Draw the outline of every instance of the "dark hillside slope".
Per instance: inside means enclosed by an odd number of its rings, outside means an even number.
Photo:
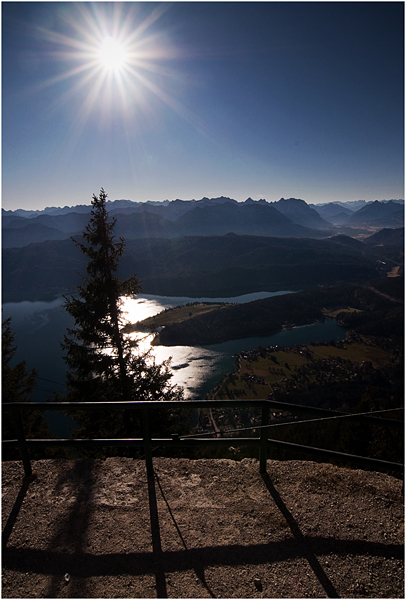
[[[343,313],[340,317],[342,324],[354,330],[358,333],[362,335],[390,338],[404,347],[404,276],[393,278],[385,278],[370,282],[358,291],[358,299],[360,303],[361,312],[353,312]]]
[[[404,299],[404,276],[398,276],[400,277],[386,278],[374,282],[374,288],[384,294],[403,303]]]
[[[2,216],[1,221],[2,229],[7,228],[11,228],[11,229],[23,227],[30,223],[31,219],[22,216],[18,216],[13,213],[9,215],[2,208]]]
[[[253,292],[266,291],[289,290],[342,281],[363,281],[378,277],[376,256],[371,257],[346,244],[338,244],[332,240],[286,239],[251,236],[228,235],[220,237],[192,237],[173,239],[140,239],[127,241],[119,272],[120,277],[125,278],[135,274],[140,278],[143,292],[151,294],[198,297],[203,296],[233,296]],[[3,249],[3,301],[38,298],[51,293],[61,293],[73,288],[81,281],[79,273],[85,275],[85,264],[82,254],[70,239],[31,245],[23,248]]]
[[[351,247],[353,249],[360,252],[364,252],[365,246],[363,242],[346,235],[336,235],[328,239],[333,243],[343,246]]]
[[[398,274],[403,274],[404,264],[404,227],[392,229],[384,229],[368,237],[364,241],[368,253],[371,257],[375,255],[377,260],[377,264],[383,265],[388,272],[392,269],[398,270]]]
[[[85,213],[70,212],[62,215],[56,215],[42,214],[30,219],[30,224],[40,224],[55,228],[68,234],[83,231],[89,220],[89,214]]]
[[[4,249],[2,255],[2,286],[3,302],[42,299],[73,290],[81,281],[81,275],[86,275],[86,259],[70,238],[60,241],[49,241],[36,244],[31,244],[22,248]]]
[[[169,238],[178,237],[180,233],[177,224],[172,222],[159,214],[155,214],[152,212],[143,211],[126,215],[120,214],[116,214],[116,220],[115,234],[129,240],[141,238]]]
[[[150,240],[142,242],[138,240],[129,241],[123,261],[123,273],[136,272],[142,281],[143,290],[149,293],[166,295],[207,296],[231,296],[260,291],[288,290],[341,281],[364,281],[378,276],[376,261],[351,248],[328,240],[284,239],[247,236],[228,235],[219,237],[194,237],[177,240]]]
[[[160,343],[166,345],[206,345],[244,337],[269,335],[278,331],[284,326],[305,324],[324,319],[323,309],[335,310],[350,307],[361,312],[343,312],[341,319],[349,327],[367,335],[392,337],[398,341],[403,337],[403,302],[391,299],[383,290],[387,290],[385,282],[392,288],[392,283],[387,279],[370,282],[365,286],[345,284],[268,298],[244,304],[230,306],[195,317],[183,322],[166,326],[159,334]]]
[[[70,236],[62,231],[39,223],[35,224],[30,222],[27,218],[23,220],[28,223],[21,227],[15,228],[3,229],[2,234],[2,248],[19,248],[26,247],[30,244],[44,241],[45,240],[63,240]]]
[[[273,334],[280,330],[285,322],[302,324],[323,319],[322,310],[307,292],[293,294],[289,294],[243,304],[230,306],[195,317],[183,322],[167,326],[159,334],[160,345],[206,345],[218,343],[232,339]]]
[[[364,239],[365,244],[378,244],[395,245],[404,246],[404,228],[402,227],[400,228],[385,228]]]

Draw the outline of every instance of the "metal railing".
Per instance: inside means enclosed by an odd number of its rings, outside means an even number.
[[[32,474],[29,448],[63,447],[76,448],[121,447],[144,447],[147,475],[153,475],[152,446],[168,447],[181,446],[186,447],[231,446],[256,446],[259,451],[259,465],[260,473],[266,473],[268,447],[291,450],[353,465],[375,469],[379,471],[391,471],[403,474],[404,464],[291,443],[274,439],[269,439],[268,434],[272,426],[269,421],[270,410],[300,414],[312,414],[319,418],[341,418],[365,423],[404,429],[404,421],[384,418],[373,415],[342,412],[269,400],[191,400],[189,401],[157,401],[141,402],[137,401],[87,402],[74,403],[64,402],[51,402],[39,403],[29,402],[3,403],[3,410],[10,410],[14,413],[17,435],[17,440],[3,440],[3,447],[19,447],[26,477]],[[65,412],[100,410],[107,408],[113,410],[141,410],[142,438],[86,439],[26,439],[21,413],[27,410],[44,411],[55,410]],[[261,408],[261,425],[254,428],[259,431],[259,436],[249,437],[218,437],[207,439],[199,437],[176,435],[164,439],[151,438],[150,427],[150,410],[180,408],[188,409],[205,408]]]

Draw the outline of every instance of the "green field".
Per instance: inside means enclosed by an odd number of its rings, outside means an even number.
[[[346,313],[359,313],[363,312],[360,309],[349,307],[345,308],[341,308],[333,310],[322,309],[323,314],[327,317],[330,318],[336,318],[339,314]]]
[[[229,303],[207,303],[201,302],[178,307],[167,309],[154,316],[133,324],[126,325],[123,329],[123,333],[129,333],[133,331],[138,331],[151,330],[155,331],[160,327],[171,325],[175,323],[180,323],[197,316],[229,306]]]
[[[374,369],[379,369],[387,363],[390,357],[390,351],[362,343],[347,342],[334,345],[315,344],[298,346],[282,350],[262,349],[241,353],[238,359],[238,372],[228,374],[218,385],[213,392],[213,398],[267,398],[275,387],[279,390],[290,391],[321,384],[346,381],[351,381],[359,376],[359,372],[363,371],[369,365]]]

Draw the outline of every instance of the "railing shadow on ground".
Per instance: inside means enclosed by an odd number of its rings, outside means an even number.
[[[31,476],[33,475],[24,477],[22,485],[19,492],[4,528],[2,532],[2,550],[4,551],[6,547],[15,524],[25,497],[29,488],[31,482],[35,479],[35,475]]]
[[[162,562],[162,547],[157,502],[154,475],[148,475],[148,486],[149,506],[151,526],[152,548],[155,560],[156,567],[155,572],[156,586],[157,598],[168,598],[167,594],[165,572]]]
[[[150,574],[155,576],[157,597],[167,598],[166,574],[171,572],[193,570],[211,597],[216,597],[206,582],[205,569],[212,566],[234,566],[242,564],[260,565],[298,558],[305,558],[328,597],[338,598],[338,592],[327,576],[316,557],[328,553],[344,554],[348,553],[403,558],[403,546],[374,543],[363,540],[344,541],[333,538],[304,536],[266,473],[267,446],[272,445],[315,452],[327,458],[353,460],[357,462],[387,466],[402,470],[403,465],[342,454],[268,439],[267,431],[269,408],[279,403],[261,401],[258,405],[263,407],[262,427],[260,437],[248,439],[213,439],[216,445],[227,445],[232,442],[249,443],[258,447],[260,455],[259,470],[263,481],[290,528],[293,538],[263,544],[214,546],[188,549],[152,464],[151,442],[164,446],[183,445],[188,446],[211,445],[213,441],[180,439],[151,440],[148,419],[149,404],[161,407],[166,403],[113,403],[115,409],[121,404],[128,408],[130,404],[143,411],[143,438],[131,440],[60,440],[26,440],[21,426],[19,433],[19,444],[26,473],[31,471],[28,449],[31,445],[46,446],[64,445],[76,447],[88,445],[132,445],[143,446],[146,454],[147,478],[152,548],[152,552],[114,553],[91,555],[85,551],[85,539],[91,513],[92,485],[83,485],[89,482],[89,469],[83,469],[84,461],[78,461],[71,472],[61,474],[57,485],[62,486],[70,477],[71,493],[75,499],[46,550],[27,548],[8,547],[8,542],[31,481],[29,477],[25,478],[3,532],[3,567],[14,570],[26,570],[52,576],[46,592],[46,597],[56,597],[61,590],[61,575],[67,572],[73,575],[69,593],[79,597],[87,597],[87,578],[95,576],[127,574],[133,576]],[[174,551],[163,551],[162,546],[155,480],[182,542],[183,549]],[[79,527],[81,532],[72,546],[69,540],[69,532]],[[90,410],[97,409],[98,403],[86,403]],[[199,401],[191,404],[210,406],[210,402]],[[388,425],[401,426],[401,422],[385,421]],[[20,404],[14,410],[26,408]],[[285,410],[291,405],[282,404]],[[216,401],[217,406],[225,403]],[[317,409],[318,415],[324,412]],[[359,418],[356,414],[350,418]]]
[[[225,545],[169,551],[162,551],[162,563],[166,573],[195,569],[194,565],[198,562],[205,568],[213,566],[237,566],[242,564],[255,565],[280,562],[303,557],[303,550],[298,547],[295,539],[247,545]],[[76,571],[72,570],[71,574],[80,577],[116,576],[124,574],[135,576],[155,573],[156,569],[153,552],[111,553],[97,555],[85,554],[81,555],[81,563]],[[339,554],[366,555],[399,560],[404,558],[404,544],[387,544],[362,540],[339,540],[335,538],[316,536],[305,536],[305,541],[310,544],[319,555]],[[58,551],[42,550],[7,547],[3,559],[3,567],[18,571],[30,570],[42,574],[64,574],[67,561],[67,554]]]
[[[289,526],[294,538],[302,552],[303,557],[306,559],[310,566],[326,593],[328,598],[339,598],[340,596],[332,583],[321,566],[319,561],[310,547],[305,537],[302,533],[297,523],[274,486],[268,474],[264,472],[261,476],[271,496],[286,520]]]
[[[155,471],[155,478],[159,488],[159,490],[164,501],[173,523],[184,548],[187,553],[189,550],[172,511],[169,503],[165,495],[157,474]],[[203,565],[199,562],[194,562],[193,568],[197,577],[205,588],[212,598],[216,597],[212,590],[210,588],[205,578],[204,569]],[[150,505],[155,505],[156,508],[152,511],[151,509],[151,514],[157,512],[156,495],[155,491],[154,478],[150,476],[149,480],[151,484],[151,490],[153,487],[153,494],[150,493],[149,499]],[[152,527],[152,536],[154,536],[154,532]],[[152,518],[151,520],[151,528],[152,526]]]
[[[73,466],[60,472],[55,488],[55,493],[66,485],[70,488],[70,496],[74,498],[74,502],[69,507],[66,516],[59,522],[57,530],[52,538],[48,547],[51,552],[63,549],[66,559],[65,567],[62,574],[70,577],[70,556],[85,555],[86,535],[93,507],[92,503],[93,491],[94,469],[98,470],[96,462],[91,460],[78,460],[73,462]],[[45,596],[51,598],[60,596],[61,585],[67,585],[67,581],[61,579],[61,569],[56,569],[48,585]],[[73,592],[75,596],[85,598],[88,594],[86,578],[73,579],[70,591],[70,596]]]
[[[70,464],[68,468],[60,471],[54,490],[56,492],[67,484],[69,488],[70,498],[74,498],[58,525],[57,531],[51,539],[45,552],[47,563],[47,570],[52,576],[44,596],[52,598],[60,595],[61,585],[68,583],[61,579],[65,573],[70,573],[73,559],[79,554],[85,555],[86,532],[92,509],[91,508],[92,487],[90,483],[93,478],[94,461],[78,460]],[[36,478],[36,474],[25,478],[2,533],[2,547],[3,565],[7,564],[9,554],[20,550],[7,547],[12,532],[15,527],[20,510],[30,485]],[[33,571],[38,571],[37,557],[41,556],[43,551],[37,551],[33,549],[26,552],[27,558],[31,556],[22,570]],[[74,592],[77,597],[87,597],[86,579],[76,579],[73,583]],[[62,564],[58,557],[61,551],[63,558]]]
[[[86,533],[92,509],[92,496],[91,475],[88,463],[93,461],[77,461],[72,470],[61,473],[57,483],[59,489],[68,482],[75,499],[46,549],[3,547],[3,568],[52,576],[43,597],[55,597],[63,595],[63,574],[68,571],[72,578],[69,589],[69,597],[92,597],[87,580],[92,577],[115,576],[125,575],[140,576],[148,574],[155,576],[156,592],[158,598],[167,598],[166,575],[175,572],[193,570],[212,598],[216,597],[215,590],[211,589],[205,579],[205,570],[211,567],[274,564],[298,558],[306,560],[328,597],[339,598],[337,590],[324,571],[317,557],[330,554],[345,555],[364,555],[403,559],[403,545],[371,542],[361,540],[344,540],[319,536],[305,536],[266,473],[261,476],[273,500],[288,523],[292,536],[281,541],[244,545],[235,544],[188,548],[157,475],[148,477],[148,502],[151,524],[151,551],[126,553],[107,553],[99,555],[86,553]],[[162,551],[160,519],[158,510],[156,484],[184,547],[178,550]],[[29,482],[25,482],[24,492],[20,491],[2,536],[8,532],[28,487]],[[75,530],[76,542],[70,542],[70,534]]]

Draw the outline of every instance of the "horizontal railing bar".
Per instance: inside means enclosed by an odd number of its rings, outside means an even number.
[[[259,407],[267,406],[271,409],[287,412],[303,413],[324,416],[346,416],[349,420],[362,421],[367,421],[377,425],[383,425],[404,428],[404,420],[389,419],[377,416],[353,413],[287,403],[272,400],[260,399],[252,400],[197,400],[175,401],[122,401],[100,402],[26,402],[4,403],[3,408],[28,410],[32,409],[45,411],[54,410],[60,411],[65,410],[70,412],[82,409],[96,410],[101,408],[117,410],[139,410],[143,408],[157,409],[178,407],[189,408],[196,408]]]
[[[405,465],[388,461],[344,453],[277,440],[268,440],[267,444],[274,447],[311,454],[321,457],[325,457],[362,466],[381,468],[403,473]],[[129,438],[125,439],[91,439],[87,440],[81,439],[26,439],[27,447],[37,448],[52,447],[90,448],[101,447],[141,447],[145,445],[145,441],[141,438]],[[150,442],[152,446],[163,447],[179,446],[194,447],[201,446],[205,447],[212,446],[257,446],[261,438],[256,437],[250,438],[212,438],[208,439],[196,438],[183,438],[171,438],[151,439]],[[9,446],[18,446],[18,440],[5,440],[2,445]]]
[[[174,401],[118,401],[82,402],[19,402],[3,403],[2,407],[23,409],[36,408],[40,410],[50,410],[73,409],[78,410],[82,408],[87,409],[96,409],[106,407],[119,410],[128,409],[133,409],[138,410],[144,408],[151,408],[153,409],[179,407],[188,407],[193,408],[204,407],[211,408],[221,406],[253,406],[261,407],[268,401],[263,399],[257,399],[255,400],[196,400]]]
[[[294,443],[277,440],[268,440],[268,445],[280,448],[303,452],[316,455],[318,456],[331,458],[342,461],[345,461],[362,466],[377,467],[388,469],[402,473],[404,472],[404,465],[399,463],[370,458],[357,455],[348,454],[325,449],[299,445]]]
[[[143,446],[145,442],[142,438],[116,439],[118,438],[106,439],[74,439],[70,438],[64,439],[33,439],[27,438],[26,443],[27,447],[34,448],[59,447],[91,447],[114,446],[120,447],[135,446]],[[18,440],[3,440],[1,445],[8,447],[14,447],[18,446]]]
[[[110,439],[71,439],[26,439],[27,447],[37,448],[52,447],[96,447],[107,446],[111,447],[144,446],[145,442],[143,438],[138,438],[118,439],[114,438]],[[243,446],[248,445],[253,445],[257,446],[260,438],[254,437],[252,438],[211,438],[207,439],[197,438],[172,438],[150,439],[151,445],[164,447],[177,446],[185,446],[189,447],[218,445],[222,446],[239,445]],[[18,446],[18,440],[5,440],[1,443],[6,446],[14,447]]]

